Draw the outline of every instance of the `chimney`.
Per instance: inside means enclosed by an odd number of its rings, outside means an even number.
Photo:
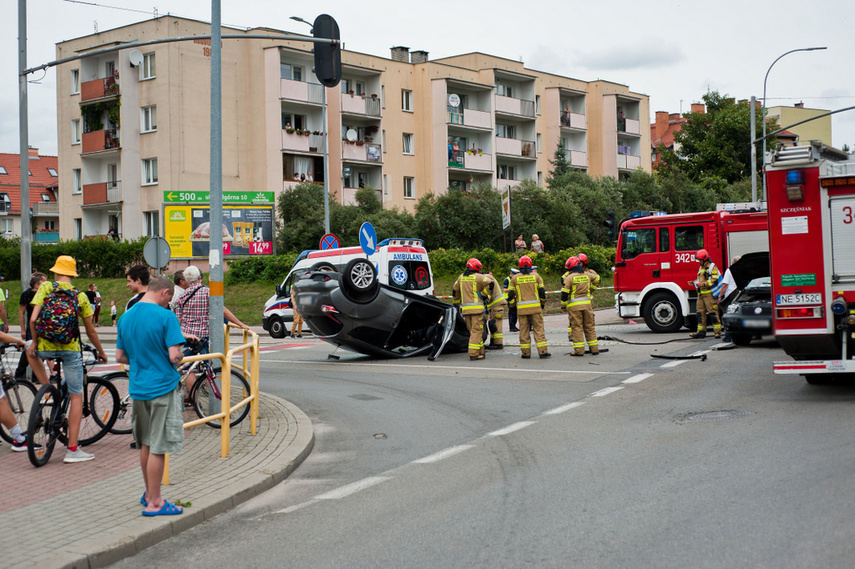
[[[703,103],[692,103],[691,106],[691,111],[692,113],[696,113],[705,114],[705,107]]]
[[[664,111],[657,111],[655,114],[655,136],[651,137],[656,140],[660,139],[667,130],[669,125],[669,116],[668,112]]]
[[[391,59],[394,61],[405,62],[409,62],[409,48],[401,46],[391,47]]]
[[[804,108],[804,104],[803,102],[799,102],[794,105],[795,108],[799,108],[802,109]]]
[[[39,157],[39,148],[29,147],[28,150],[28,158],[31,159],[38,159]]]
[[[422,63],[426,63],[428,60],[428,52],[423,50],[419,50],[411,52],[411,63],[415,64]]]

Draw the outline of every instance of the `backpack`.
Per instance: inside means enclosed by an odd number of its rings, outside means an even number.
[[[79,292],[76,288],[70,289],[60,287],[58,283],[54,281],[52,291],[44,300],[36,322],[36,332],[38,336],[54,343],[69,344],[79,337],[79,327],[78,314],[79,310],[78,297]]]

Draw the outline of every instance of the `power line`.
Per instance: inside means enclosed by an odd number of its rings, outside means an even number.
[[[102,8],[107,8],[126,11],[131,12],[145,14],[151,14],[153,11],[142,10],[119,6],[114,6],[96,3],[97,2],[89,2],[81,0],[62,0],[69,3],[87,5]],[[156,8],[153,12],[156,13]]]

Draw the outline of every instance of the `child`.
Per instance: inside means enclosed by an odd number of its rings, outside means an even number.
[[[117,309],[116,305],[115,300],[111,300],[111,316],[112,326],[115,327],[117,322]]]

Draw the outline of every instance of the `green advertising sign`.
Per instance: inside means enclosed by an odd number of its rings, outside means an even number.
[[[272,204],[275,200],[274,192],[270,191],[223,191],[222,204]],[[204,203],[206,204],[210,202],[210,191],[178,191],[172,190],[163,192],[163,201],[166,203]]]
[[[791,274],[789,275],[781,275],[781,286],[788,287],[807,286],[816,285],[816,274]]]

